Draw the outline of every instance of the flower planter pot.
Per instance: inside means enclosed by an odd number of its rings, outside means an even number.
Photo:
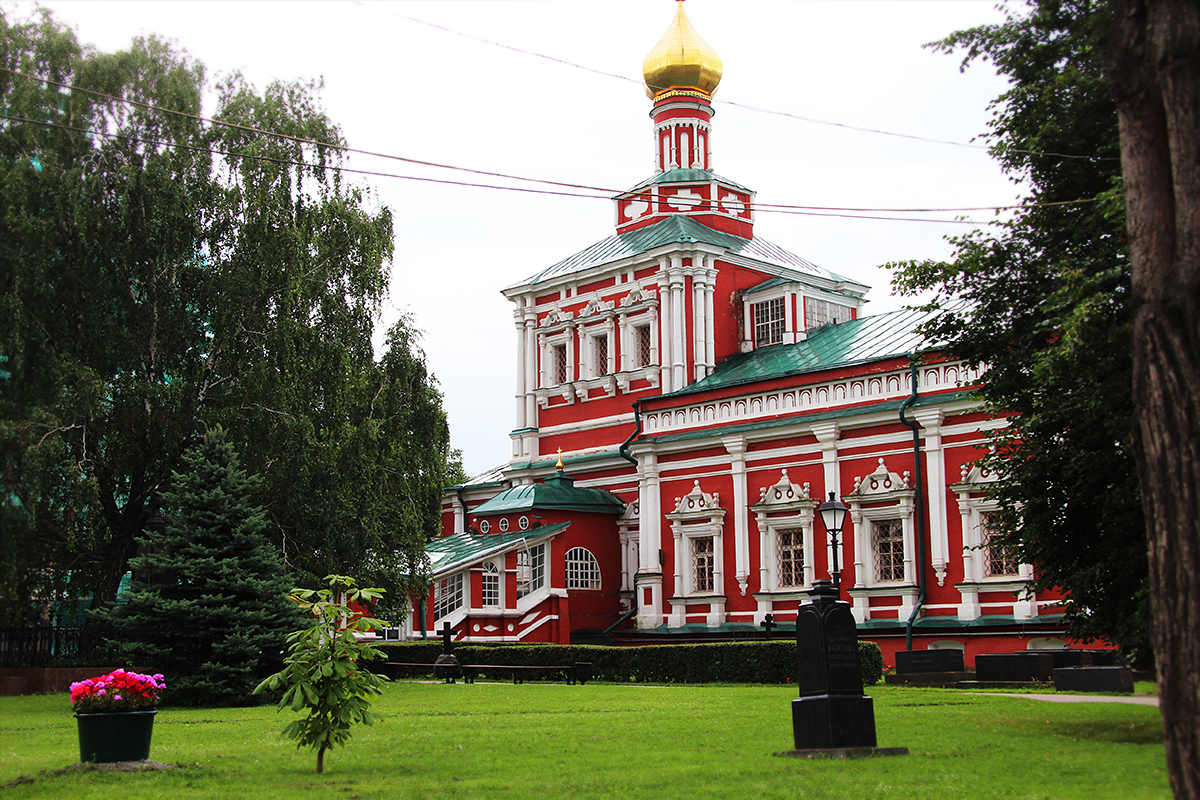
[[[158,711],[128,711],[130,712],[80,713],[75,714],[77,720],[81,762],[105,763],[146,760],[149,756],[154,718]]]

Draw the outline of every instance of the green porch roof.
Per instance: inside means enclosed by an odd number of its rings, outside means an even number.
[[[915,328],[940,312],[901,310],[820,327],[804,341],[789,345],[775,345],[732,356],[717,366],[712,374],[664,397],[671,397],[852,365],[936,349],[936,345],[927,342]]]
[[[523,542],[532,543],[560,533],[569,527],[569,521],[533,528],[529,530],[490,534],[458,533],[437,539],[426,544],[425,551],[430,560],[433,576],[438,577],[451,573],[487,558],[513,549]]]
[[[610,236],[509,288],[536,284],[642,254],[664,245],[679,243],[690,244],[708,244],[723,248],[731,255],[743,256],[789,270],[799,277],[804,275],[861,286],[857,282],[824,269],[760,237],[748,239],[716,231],[685,215],[673,215],[662,221],[630,232]]]
[[[566,510],[618,514],[624,513],[625,505],[614,495],[602,489],[575,487],[573,478],[559,472],[540,483],[524,484],[505,490],[479,506],[470,510],[469,514],[482,516],[536,509]]]

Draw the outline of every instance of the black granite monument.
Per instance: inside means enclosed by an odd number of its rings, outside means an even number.
[[[454,683],[456,678],[463,677],[463,672],[457,657],[453,655],[453,631],[447,621],[440,632],[443,639],[443,653],[436,658],[434,666],[434,672],[437,677],[443,679],[447,683]]]
[[[810,591],[811,603],[801,606],[798,612],[796,626],[798,661],[799,698],[792,703],[795,749],[800,750],[847,748],[876,748],[876,735],[872,699],[863,692],[856,626],[848,603],[838,599],[838,592],[829,581],[817,580]]]

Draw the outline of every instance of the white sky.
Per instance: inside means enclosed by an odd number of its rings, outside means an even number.
[[[273,80],[324,78],[323,104],[352,147],[435,162],[621,190],[652,174],[650,104],[639,84],[600,75],[439,30],[409,18],[641,81],[642,59],[665,31],[675,10],[672,0],[489,0],[293,2],[54,0],[42,4],[104,52],[124,49],[135,35],[153,33],[174,40],[208,67],[210,80],[236,69],[261,88]],[[959,59],[920,47],[962,28],[1001,20],[991,0],[691,0],[685,6],[694,26],[723,59],[724,75],[715,103],[713,156],[715,171],[757,191],[759,203],[865,208],[955,208],[1009,204],[1019,193],[983,151],[862,132],[738,108],[721,100],[846,125],[966,143],[985,130],[988,103],[1006,88],[987,64],[959,73]],[[611,202],[373,178],[378,200],[395,212],[396,251],[390,291],[376,341],[399,314],[408,311],[424,333],[423,346],[444,394],[454,445],[462,450],[467,473],[475,474],[508,461],[513,417],[515,338],[510,306],[499,291],[613,233]],[[947,257],[946,236],[970,231],[966,225],[759,213],[755,232],[823,267],[873,286],[867,313],[898,309],[904,302],[889,296],[888,261]],[[354,156],[349,166],[392,173],[492,182],[467,175]],[[9,1],[3,7],[23,17],[34,5]],[[987,211],[968,213],[977,222],[994,218]],[[954,212],[926,215],[953,220]]]

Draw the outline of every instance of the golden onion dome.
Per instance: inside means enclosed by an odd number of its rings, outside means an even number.
[[[697,93],[709,99],[715,91],[722,77],[722,64],[718,55],[698,34],[685,14],[683,0],[679,0],[675,17],[665,34],[646,56],[643,66],[643,71],[648,95],[655,100],[669,92],[683,94]]]

